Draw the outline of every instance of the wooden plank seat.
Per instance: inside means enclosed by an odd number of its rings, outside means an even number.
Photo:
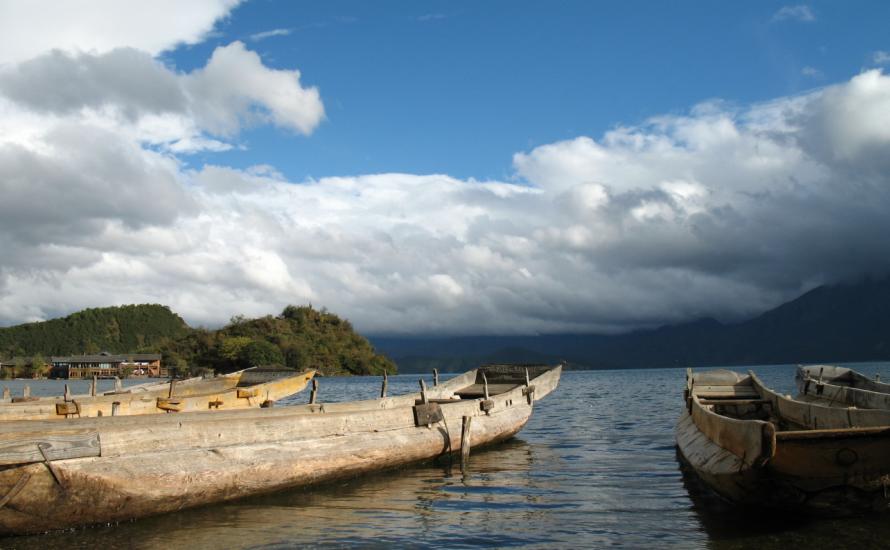
[[[771,401],[767,399],[756,398],[740,399],[735,399],[729,398],[727,399],[701,399],[700,402],[703,405],[737,405],[760,404],[764,404],[771,403]]]
[[[454,392],[457,395],[462,399],[476,399],[474,398],[484,397],[484,384],[476,383]],[[489,384],[488,387],[490,396],[505,393],[514,389],[520,385],[518,384]]]
[[[695,394],[701,399],[757,399],[761,397],[757,390],[749,384],[735,384],[731,385],[695,385]]]

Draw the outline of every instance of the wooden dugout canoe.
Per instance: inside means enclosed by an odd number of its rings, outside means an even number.
[[[350,403],[317,404],[263,409],[139,417],[80,418],[65,423],[41,421],[0,423],[0,534],[22,534],[130,519],[290,488],[430,459],[460,450],[462,417],[470,418],[469,444],[474,447],[508,439],[520,431],[530,417],[534,404],[556,388],[562,367],[527,367],[519,367],[499,365],[475,370],[426,390],[424,400],[420,394]],[[483,373],[505,391],[480,397],[461,399],[461,392],[484,382]]]
[[[12,396],[0,398],[0,407],[9,403],[64,401],[67,399],[81,399],[106,395],[135,394],[135,393],[158,392],[169,391],[171,379],[166,379],[162,381],[156,380],[140,384],[125,387],[119,386],[120,380],[115,378],[116,389],[94,394],[90,393],[86,394],[73,394],[66,397],[65,395],[41,396]],[[205,381],[205,378],[199,376],[175,381],[176,387],[183,388],[192,384]],[[4,396],[9,392],[9,387],[4,387]],[[227,377],[233,374],[221,375]]]
[[[174,381],[163,385],[137,392],[113,392],[95,396],[74,396],[70,398],[54,398],[4,404],[0,404],[0,421],[29,420],[61,420],[85,417],[147,415],[169,412],[199,411],[259,407],[268,404],[303,390],[314,375],[316,371],[307,371],[281,376],[271,376],[261,369],[247,369],[234,373],[204,380],[188,381],[184,384]]]
[[[832,407],[817,403],[802,402],[780,395],[765,387],[753,372],[743,376],[731,371],[720,370],[687,375],[686,405],[675,429],[679,454],[711,488],[730,501],[749,506],[792,509],[819,514],[843,514],[888,509],[890,501],[890,411]]]
[[[860,373],[848,368],[828,365],[815,365],[811,366],[801,366],[796,370],[795,379],[798,389],[797,399],[838,406],[854,406],[859,408],[876,409],[890,409],[890,384],[883,383],[876,380],[872,380]]]

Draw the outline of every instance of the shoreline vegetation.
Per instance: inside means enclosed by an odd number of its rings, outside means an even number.
[[[7,365],[20,367],[35,378],[45,377],[50,369],[44,357],[63,355],[95,354],[104,351],[115,353],[161,353],[163,365],[178,376],[213,373],[227,373],[253,366],[275,365],[297,370],[314,369],[325,375],[377,375],[397,372],[397,365],[385,356],[376,352],[367,339],[355,332],[350,322],[324,309],[318,310],[310,306],[288,306],[277,316],[270,315],[251,319],[237,314],[221,329],[192,328],[166,305],[144,304],[87,309],[62,318],[0,328],[0,357],[4,366],[0,374],[8,371]]]

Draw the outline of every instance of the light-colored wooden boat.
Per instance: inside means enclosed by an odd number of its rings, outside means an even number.
[[[292,371],[270,371],[262,369],[247,369],[234,373],[201,380],[191,380],[184,383],[174,380],[162,385],[153,385],[136,392],[109,392],[102,395],[66,396],[59,398],[43,398],[0,404],[0,421],[29,420],[61,420],[86,417],[146,415],[173,412],[232,409],[266,406],[278,400],[303,390],[314,375],[315,371],[296,372]]]
[[[831,405],[846,406],[854,406],[859,408],[878,409],[890,409],[890,384],[882,383],[877,378],[873,380],[860,373],[848,368],[829,365],[798,366],[795,377],[798,390],[798,399]]]
[[[887,509],[890,500],[890,410],[830,407],[824,404],[798,401],[774,392],[765,386],[753,372],[745,376],[731,371],[719,370],[699,373],[687,372],[686,403],[676,428],[677,445],[681,456],[710,487],[729,500],[743,505],[793,509],[820,514],[838,514]]]
[[[30,387],[26,385],[26,395],[18,396],[12,396],[8,387],[4,387],[3,396],[0,400],[0,406],[11,403],[16,403],[46,401],[61,401],[106,395],[132,394],[150,392],[158,392],[169,391],[171,379],[157,380],[129,386],[123,386],[120,379],[114,378],[115,388],[111,390],[99,393],[96,389],[97,384],[91,385],[91,393],[83,394],[67,394],[67,383],[66,387],[66,394],[49,396],[30,396]],[[200,376],[175,380],[175,386],[182,389],[192,384],[205,381],[204,377]]]
[[[39,532],[82,525],[120,521],[340,478],[425,460],[510,438],[522,429],[532,413],[534,403],[549,394],[558,384],[562,367],[486,366],[411,395],[342,403],[323,403],[236,411],[202,412],[136,417],[79,418],[66,422],[33,421],[0,423],[0,534]],[[480,386],[484,395],[475,396]]]

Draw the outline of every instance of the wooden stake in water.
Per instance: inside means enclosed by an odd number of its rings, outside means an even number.
[[[315,378],[313,378],[312,385],[312,389],[310,395],[309,404],[314,404],[316,403],[318,388],[318,380]]]
[[[438,386],[439,384],[439,374],[438,369],[433,369],[434,382],[434,386]]]
[[[117,392],[122,392],[122,383],[120,378],[116,376],[114,378],[114,391]]]
[[[3,391],[3,395],[2,393],[3,399],[9,399],[10,397],[10,391],[8,386],[4,386]]]
[[[471,443],[470,433],[472,417],[468,416],[463,416],[462,419],[461,444],[461,472],[465,474],[468,465],[470,453]]]
[[[384,370],[383,373],[383,378],[380,396],[381,399],[386,397],[387,388],[388,382],[388,376],[386,370]]]
[[[96,396],[97,392],[97,376],[93,375],[91,383],[90,394],[92,396]]]
[[[70,389],[68,384],[64,384],[64,401],[68,402],[69,401],[71,400],[71,394]]]
[[[30,387],[29,385],[25,385],[23,389],[23,397],[25,398],[29,398],[31,393]]]

